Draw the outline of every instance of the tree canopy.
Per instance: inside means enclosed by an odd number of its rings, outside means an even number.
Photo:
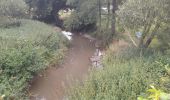
[[[67,5],[68,5],[72,6],[75,10],[69,19],[65,21],[65,25],[67,29],[72,30],[82,30],[84,27],[84,29],[92,27],[94,28],[95,25],[97,20],[97,16],[96,16],[98,12],[97,8],[97,4],[96,0],[85,0],[87,1],[81,0],[69,0],[67,1]]]
[[[170,5],[169,0],[127,0],[123,5],[119,7],[119,9],[117,13],[124,27],[125,28],[134,32],[136,32],[140,31],[142,34],[141,38],[140,39],[139,46],[143,46],[148,47],[151,42],[151,41],[163,24],[167,23],[169,20],[169,7]],[[145,40],[147,41],[144,41]]]
[[[26,13],[27,6],[26,3],[22,0],[1,0],[0,3],[0,16],[16,17],[19,17],[24,16],[22,15]]]

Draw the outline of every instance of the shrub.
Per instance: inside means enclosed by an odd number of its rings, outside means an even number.
[[[69,43],[61,33],[57,33],[52,27],[40,22],[28,20],[21,20],[21,25],[20,27],[0,28],[0,93],[1,95],[5,95],[5,100],[22,100],[20,99],[26,100],[25,96],[26,90],[28,86],[28,83],[33,77],[36,74],[40,71],[44,70],[51,62],[55,60],[55,62],[59,63],[63,57],[64,56],[63,54],[66,49],[66,45]]]
[[[170,37],[169,39],[170,36],[169,31],[170,33],[170,28],[166,26],[164,26],[164,29],[160,32],[158,33],[162,33],[158,35],[159,44],[160,44],[159,48],[164,52],[170,54]]]
[[[69,91],[69,96],[70,100],[136,100],[139,94],[140,95],[143,91],[144,93],[150,84],[154,84],[159,87],[159,81],[160,77],[164,74],[165,69],[163,68],[154,61],[165,58],[163,56],[156,54],[144,56],[146,55],[140,56],[140,54],[135,54],[135,52],[131,53],[131,54],[126,51],[126,52],[120,55],[121,54],[113,54],[112,52],[107,55],[104,59],[103,63],[104,65],[104,69],[102,70],[96,71],[92,71],[91,75],[88,78],[85,82],[85,83],[74,87],[74,88]],[[130,55],[129,57],[125,55]]]
[[[84,13],[82,16],[77,13],[73,12],[75,13],[71,14],[71,16],[64,21],[64,26],[66,30],[73,31],[88,31],[93,29],[94,27],[95,29],[96,23],[96,17],[93,15],[88,13]],[[88,16],[87,18],[87,14],[89,14]]]
[[[163,68],[167,70],[165,70],[165,75],[164,73],[163,77],[160,77],[160,80],[159,87],[157,87],[161,89],[154,88],[156,87],[152,85],[150,85],[151,87],[151,89],[149,89],[144,93],[142,93],[138,98],[138,100],[170,100],[170,93],[169,95],[170,91],[170,64],[168,63],[167,65],[167,61],[168,62],[170,62],[170,61],[169,57],[167,60],[161,59],[160,61],[156,61],[157,64]]]
[[[87,31],[94,28],[96,26],[97,20],[97,15],[96,17],[97,12],[96,5],[97,7],[96,1],[92,0],[86,0],[88,1],[80,0],[74,0],[76,1],[75,5],[79,4],[77,5],[80,5],[76,7],[74,12],[71,15],[71,16],[64,21],[64,25],[66,29],[66,30],[73,31]]]
[[[23,16],[26,12],[27,6],[25,2],[23,1],[25,0],[1,0],[0,3],[0,16],[15,17],[19,17]]]
[[[25,0],[1,0],[0,3],[0,27],[6,27],[15,26],[19,26],[20,24],[20,20],[19,22],[18,18],[21,18],[25,16],[26,14],[27,6],[25,2],[23,1]]]
[[[113,32],[112,34],[111,29],[105,29],[101,27],[102,28],[97,30],[94,32],[90,34],[95,37],[102,42],[101,43],[100,45],[103,47],[107,46],[112,42],[113,38]]]
[[[31,46],[27,46],[25,43],[25,46],[22,48],[14,48],[1,50],[0,56],[0,60],[1,66],[0,64],[1,74],[0,79],[1,81],[0,86],[3,86],[1,87],[0,88],[0,92],[1,94],[5,94],[7,97],[11,98],[20,99],[23,94],[23,89],[25,89],[26,88],[28,84],[27,82],[32,78],[34,74],[43,69],[45,69],[45,60],[42,55],[43,52],[41,50],[43,49],[36,48]]]
[[[147,98],[141,97],[143,96],[139,97],[138,98],[137,100],[170,100],[169,96],[170,98],[170,94],[168,94],[162,91],[157,89],[153,86],[151,86],[151,89],[148,89],[147,93],[148,91]]]

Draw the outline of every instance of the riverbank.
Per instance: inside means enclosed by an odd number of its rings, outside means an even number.
[[[74,35],[72,40],[71,42],[71,46],[65,59],[63,64],[58,67],[59,66],[57,66],[47,69],[48,70],[44,73],[45,77],[36,77],[36,79],[32,84],[30,90],[30,92],[31,100],[62,100],[64,97],[65,89],[72,85],[76,83],[76,80],[82,81],[87,75],[88,71],[90,67],[88,66],[91,66],[90,57],[92,57],[96,49],[94,43],[90,42],[90,40],[79,35]]]

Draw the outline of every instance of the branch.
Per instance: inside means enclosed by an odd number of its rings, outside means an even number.
[[[144,46],[146,48],[148,48],[151,43],[153,39],[156,34],[157,31],[160,27],[160,23],[157,23],[155,26],[155,27],[150,36],[147,40]]]
[[[127,33],[130,39],[136,48],[137,47],[138,47],[137,43],[135,41],[132,37],[128,31]]]

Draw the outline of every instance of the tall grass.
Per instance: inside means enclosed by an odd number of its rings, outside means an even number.
[[[54,29],[54,28],[43,23],[37,21],[25,20],[21,20],[21,24],[19,27],[1,28],[0,29],[0,93],[1,95],[5,95],[5,100],[17,100],[26,99],[24,95],[25,95],[27,86],[28,86],[28,82],[32,79],[34,75],[40,71],[45,69],[49,64],[55,61],[55,62],[59,63],[63,57],[64,56],[64,52],[66,49],[67,44],[68,46],[68,42],[66,39],[61,33],[57,33]]]
[[[131,51],[126,50],[125,51],[121,51],[118,55],[118,52],[117,54],[110,52],[107,53],[107,57],[106,55],[103,60],[104,68],[103,70],[92,71],[91,75],[87,79],[84,84],[77,85],[70,90],[68,94],[69,94],[69,96],[70,100],[137,100],[137,97],[148,89],[150,84],[154,84],[156,86],[160,86],[159,82],[159,78],[163,76],[165,72],[165,68],[156,63],[156,61],[162,61],[162,60],[168,63],[168,58],[165,57],[160,54],[143,53],[141,54],[137,52],[139,50],[129,50]]]

